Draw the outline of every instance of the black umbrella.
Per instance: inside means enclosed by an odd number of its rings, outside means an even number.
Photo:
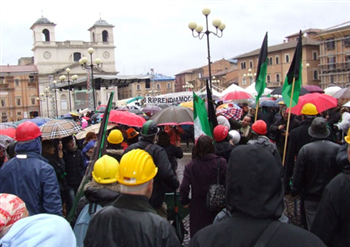
[[[276,88],[269,94],[272,95],[282,95],[282,92],[283,86]],[[308,90],[302,87],[301,86],[300,91],[299,95],[301,96],[302,95],[308,94],[309,92]]]

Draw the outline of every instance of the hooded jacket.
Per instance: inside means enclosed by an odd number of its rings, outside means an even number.
[[[227,207],[232,214],[232,217],[218,223],[209,226],[201,230],[191,239],[190,246],[254,246],[260,236],[271,222],[277,220],[282,214],[284,206],[283,205],[284,191],[282,183],[282,167],[269,151],[258,145],[243,145],[237,147],[232,151],[230,156],[226,178],[226,201]],[[303,229],[289,224],[281,224],[268,242],[267,247],[282,246],[286,247],[299,246],[325,246],[320,239]]]
[[[0,193],[7,193],[14,194],[21,198],[26,204],[28,210],[31,215],[42,213],[46,213],[62,215],[62,205],[59,186],[54,169],[50,164],[48,164],[46,159],[41,156],[41,142],[40,137],[33,140],[24,142],[18,142],[15,149],[17,154],[15,158],[13,158],[4,164],[0,171]]]

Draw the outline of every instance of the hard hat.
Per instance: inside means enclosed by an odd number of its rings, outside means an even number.
[[[315,105],[311,103],[307,103],[302,107],[301,114],[308,115],[317,115],[318,113],[317,109]]]
[[[32,140],[42,135],[39,127],[34,123],[30,121],[26,121],[17,126],[16,133],[15,137],[16,141],[21,141],[19,142]]]
[[[229,131],[230,138],[233,139],[234,144],[238,144],[240,141],[241,137],[240,133],[236,130],[233,130]]]
[[[252,126],[252,130],[256,133],[262,135],[266,134],[267,132],[267,127],[266,123],[262,120],[257,120]]]
[[[344,138],[347,143],[350,144],[350,128],[346,137],[345,135],[345,138]]]
[[[121,131],[119,130],[112,130],[108,136],[107,141],[112,144],[118,144],[122,142],[123,142],[124,139]]]
[[[141,131],[141,135],[145,137],[148,137],[156,135],[159,131],[159,127],[158,129],[156,122],[153,121],[153,120],[149,120],[143,124]]]
[[[139,131],[138,133],[134,128],[130,128],[126,130],[128,140],[129,139],[131,139],[138,135],[139,135]]]
[[[154,178],[158,171],[158,169],[155,165],[152,156],[147,152],[141,149],[135,149],[129,152],[128,152],[122,156],[120,163],[119,173],[118,178],[118,183],[126,185],[139,185],[147,182]]]
[[[96,161],[92,173],[92,175],[95,181],[100,184],[110,184],[116,182],[117,180],[119,169],[119,165],[118,161],[114,158],[110,156],[106,155],[104,155]]]
[[[214,138],[214,140],[219,142],[223,140],[227,137],[229,130],[230,129],[226,126],[222,125],[218,125],[214,128],[213,132]]]

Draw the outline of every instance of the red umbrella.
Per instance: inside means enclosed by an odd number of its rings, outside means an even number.
[[[320,113],[329,109],[337,106],[337,99],[333,97],[326,94],[314,93],[310,93],[299,97],[298,104],[291,109],[291,113],[298,115],[301,115],[301,111],[303,106],[307,103],[311,103],[315,105],[319,113]]]
[[[142,127],[143,125],[146,121],[142,116],[136,115],[136,114],[125,111],[111,110],[109,118],[109,122],[113,122],[116,123],[130,126],[135,127]]]
[[[318,86],[316,85],[307,85],[302,88],[304,88],[310,92],[311,93],[324,93],[324,90]]]
[[[5,129],[0,129],[0,135],[5,135],[10,137],[14,139],[15,139],[15,137],[16,129],[14,128],[9,128]]]
[[[242,91],[232,91],[234,92],[230,92],[221,97],[220,100],[233,100],[248,99],[252,98],[252,94],[251,96],[249,93]]]

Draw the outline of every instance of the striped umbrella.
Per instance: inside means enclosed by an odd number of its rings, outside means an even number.
[[[52,120],[40,126],[40,129],[42,133],[42,138],[47,140],[48,139],[59,139],[70,136],[77,133],[82,130],[81,126],[77,123],[71,120],[63,119],[61,120]]]

